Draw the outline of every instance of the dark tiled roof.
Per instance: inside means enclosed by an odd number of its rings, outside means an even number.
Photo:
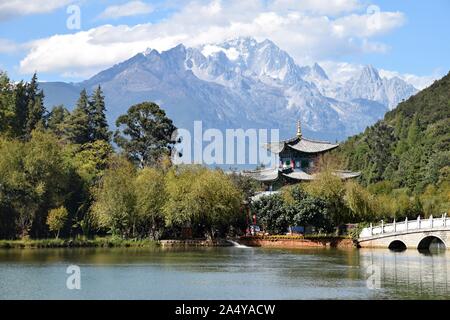
[[[294,149],[294,150],[306,153],[318,153],[328,151],[337,148],[340,144],[334,144],[329,142],[316,140],[308,139],[301,137],[297,137],[278,142],[267,144],[266,148],[273,153],[279,153],[285,149],[286,147]]]
[[[279,174],[289,178],[300,181],[311,181],[316,178],[316,174],[309,174],[301,170],[295,170],[288,172],[284,172],[277,168],[273,168],[269,169],[266,169],[250,171],[244,171],[243,174],[261,182],[268,182],[275,181],[279,178]],[[361,175],[361,172],[356,172],[341,170],[337,170],[332,173],[343,180],[355,178]]]

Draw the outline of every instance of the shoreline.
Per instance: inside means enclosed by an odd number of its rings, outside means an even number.
[[[12,240],[0,240],[0,249],[33,249],[56,248],[120,248],[155,247],[159,246],[158,241],[148,240],[133,240],[117,239],[105,237],[106,238],[82,239],[34,239]]]
[[[233,243],[226,239],[217,239],[213,240],[199,239],[188,239],[182,240],[178,239],[152,240],[146,239],[142,240],[128,239],[129,240],[104,237],[105,238],[83,239],[34,239],[12,240],[0,240],[0,249],[33,249],[56,248],[149,248],[160,247],[164,248],[213,247],[232,247]],[[234,239],[238,244],[253,247],[286,248],[292,249],[293,248],[357,248],[357,246],[351,238],[338,236],[313,235],[304,237],[298,236],[289,236],[280,235],[276,236],[244,236]]]

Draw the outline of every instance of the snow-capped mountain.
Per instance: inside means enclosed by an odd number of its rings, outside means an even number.
[[[342,99],[364,99],[378,102],[389,107],[389,109],[395,108],[399,102],[417,92],[417,90],[413,86],[408,84],[399,78],[395,77],[390,79],[385,78],[381,78],[378,72],[374,67],[369,65],[363,68],[361,72],[358,76],[347,81],[343,86],[338,88],[336,97]]]
[[[62,103],[69,107],[73,106],[81,89],[92,90],[100,84],[105,92],[109,119],[113,121],[133,104],[147,100],[154,101],[162,106],[178,127],[191,128],[194,120],[203,120],[204,127],[227,128],[279,128],[282,136],[291,136],[295,131],[296,120],[301,119],[305,134],[314,138],[338,140],[359,132],[383,117],[384,113],[417,91],[415,88],[398,78],[387,79],[380,77],[377,70],[370,66],[365,67],[360,74],[344,83],[333,82],[319,64],[304,66],[297,64],[291,56],[269,40],[259,42],[252,38],[238,38],[223,43],[206,45],[190,48],[180,45],[164,52],[149,49],[96,75],[88,80],[77,84],[51,83],[47,82],[40,85],[45,91],[48,106]]]

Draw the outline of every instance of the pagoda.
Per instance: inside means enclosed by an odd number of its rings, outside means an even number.
[[[297,132],[296,136],[290,139],[268,144],[266,146],[267,150],[278,155],[279,163],[278,167],[251,171],[244,171],[244,174],[251,177],[265,185],[267,189],[271,191],[283,185],[314,180],[316,176],[317,167],[320,157],[330,151],[339,147],[339,144],[335,144],[328,142],[309,139],[303,137],[300,120],[297,123]],[[359,177],[361,172],[354,172],[341,170],[337,170],[332,173],[344,180]]]

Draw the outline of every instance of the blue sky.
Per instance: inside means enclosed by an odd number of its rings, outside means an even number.
[[[450,2],[446,0],[416,1],[410,0],[262,0],[209,0],[185,1],[177,0],[161,1],[49,0],[31,1],[18,0],[11,2],[0,2],[0,69],[6,70],[13,80],[28,79],[35,70],[43,81],[80,81],[149,47],[164,51],[182,42],[188,46],[219,42],[238,36],[252,36],[258,39],[269,38],[294,57],[299,65],[310,64],[316,61],[322,64],[327,72],[339,79],[343,69],[352,69],[364,64],[371,64],[378,68],[384,76],[399,76],[421,88],[450,70],[450,20],[447,16],[450,11]],[[80,29],[69,29],[67,25],[69,5],[80,9]]]

